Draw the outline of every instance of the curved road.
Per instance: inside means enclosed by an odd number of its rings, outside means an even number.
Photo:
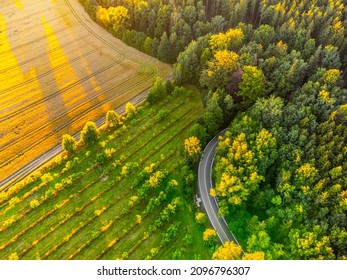
[[[218,135],[213,138],[206,146],[200,161],[198,171],[198,186],[201,199],[206,212],[211,223],[213,227],[216,231],[220,240],[223,244],[228,241],[233,241],[237,244],[240,245],[234,235],[230,231],[224,218],[218,216],[218,203],[216,197],[210,196],[209,191],[213,187],[212,176],[212,169],[216,152],[216,148],[219,142]],[[226,130],[224,130],[219,134],[223,136]]]

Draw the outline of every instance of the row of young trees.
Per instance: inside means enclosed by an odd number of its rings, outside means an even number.
[[[80,138],[79,142],[76,142],[75,138],[68,134],[63,135],[62,140],[62,149],[68,153],[73,154],[79,145],[91,145],[96,142],[99,138],[100,132],[95,123],[89,120],[84,126],[80,134]],[[136,114],[137,110],[135,106],[129,101],[125,106],[125,117],[121,116],[113,110],[109,110],[106,115],[106,128],[115,128],[119,126],[123,123],[124,118],[132,118]]]

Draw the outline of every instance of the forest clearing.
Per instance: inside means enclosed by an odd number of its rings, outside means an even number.
[[[62,135],[66,133],[74,134],[80,130],[86,121],[100,119],[109,109],[123,106],[128,101],[135,103],[145,98],[143,92],[149,88],[157,75],[167,76],[171,67],[137,51],[119,41],[91,20],[77,1],[34,1],[22,0],[20,1],[2,1],[0,19],[0,130],[0,181],[4,179],[53,147],[60,144]]]

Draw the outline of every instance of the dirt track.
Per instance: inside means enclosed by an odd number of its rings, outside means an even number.
[[[4,0],[0,5],[0,114],[0,182],[32,161],[59,144],[64,133],[76,134],[81,129],[86,121],[100,119],[108,109],[122,107],[129,100],[137,101],[142,99],[145,91],[153,82],[156,75],[166,76],[170,74],[171,67],[129,47],[115,38],[91,20],[77,0],[49,0],[31,1],[27,0],[15,1]]]

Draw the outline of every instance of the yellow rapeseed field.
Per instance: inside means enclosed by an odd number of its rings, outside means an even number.
[[[166,76],[170,72],[170,67],[127,46],[113,37],[91,20],[80,5],[77,0],[42,0],[38,1],[24,0],[2,0],[0,4],[0,182],[42,154],[60,143],[62,135],[66,133],[74,134],[80,131],[86,121],[99,119],[111,108],[122,106],[129,101],[140,100],[139,96],[153,83],[156,75]]]

